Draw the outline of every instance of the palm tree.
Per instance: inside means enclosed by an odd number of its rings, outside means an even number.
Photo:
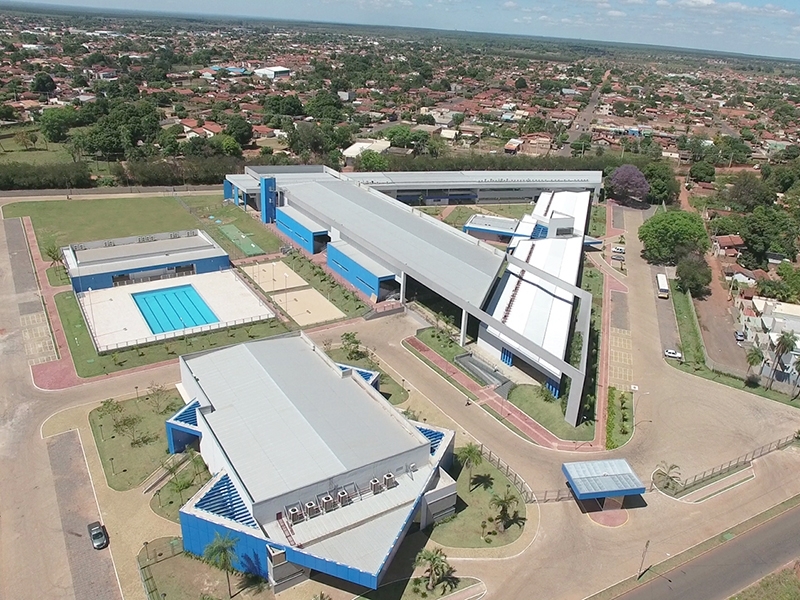
[[[225,571],[227,579],[229,598],[232,598],[232,594],[230,582],[230,574],[233,570],[233,561],[237,556],[235,550],[239,538],[234,538],[227,534],[223,537],[216,531],[215,538],[204,549],[203,557],[205,561],[221,570]]]
[[[758,346],[754,346],[748,350],[746,355],[746,359],[749,366],[748,371],[748,375],[753,367],[757,366],[762,364],[764,360],[764,355],[762,350]]]
[[[511,491],[509,486],[507,486],[505,493],[501,496],[497,494],[492,495],[489,505],[492,507],[497,508],[499,512],[498,517],[504,529],[509,522],[509,517],[510,513],[518,504],[519,500],[517,496]]]
[[[60,248],[58,246],[53,240],[45,246],[44,251],[45,258],[50,259],[50,267],[61,265],[63,265],[63,255]]]
[[[663,487],[667,490],[677,487],[680,483],[680,469],[678,465],[674,464],[669,464],[665,461],[662,461],[657,468],[663,475]]]
[[[448,562],[446,556],[440,547],[433,549],[423,549],[417,555],[414,562],[415,567],[424,566],[427,579],[426,588],[431,592],[446,574],[452,572],[452,569]]]
[[[469,476],[468,482],[472,482],[472,468],[481,464],[483,459],[481,449],[477,444],[470,442],[465,446],[460,448],[456,453],[458,459],[462,466],[467,468]]]
[[[775,358],[773,362],[768,389],[771,389],[774,380],[778,365],[782,356],[788,352],[795,349],[797,343],[798,337],[793,330],[786,330],[781,332],[775,345]]]

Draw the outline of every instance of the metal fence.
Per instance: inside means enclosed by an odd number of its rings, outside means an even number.
[[[140,576],[147,600],[163,600],[163,597],[159,594],[156,582],[151,570],[150,566],[183,553],[183,549],[182,538],[178,537],[160,538],[149,542],[145,542],[137,557],[137,562],[139,569]]]
[[[506,463],[490,450],[481,443],[480,448],[482,456],[502,472],[513,484],[520,494],[526,504],[536,502],[536,497],[527,483]]]
[[[796,441],[797,437],[793,434],[764,445],[737,458],[721,464],[681,481],[671,478],[674,483],[670,491],[675,495],[681,495],[696,488],[702,487],[705,483],[750,465],[754,460],[772,452],[789,446]]]

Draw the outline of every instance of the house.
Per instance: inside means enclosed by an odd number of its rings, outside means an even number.
[[[279,80],[291,78],[291,70],[285,67],[279,66],[274,66],[272,67],[265,67],[257,69],[253,73],[259,77],[274,80]]]
[[[253,133],[253,138],[255,139],[275,137],[275,130],[265,125],[255,125],[252,127]]]
[[[723,256],[737,258],[740,256],[742,250],[746,248],[746,244],[740,235],[735,234],[733,235],[721,235],[712,237],[713,250],[717,256]]]
[[[505,144],[504,149],[504,153],[509,154],[516,155],[520,150],[524,142],[523,140],[516,138],[512,138]]]

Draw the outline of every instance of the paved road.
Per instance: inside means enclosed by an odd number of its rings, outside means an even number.
[[[631,592],[621,596],[621,600],[726,600],[743,589],[774,571],[800,557],[800,507],[796,507],[778,517],[672,571],[668,572]]]
[[[571,125],[568,141],[562,147],[557,154],[561,156],[571,156],[571,151],[570,144],[576,141],[580,135],[586,132],[590,132],[590,128],[594,113],[600,99],[600,90],[603,84],[601,82],[594,90],[587,105],[576,117]],[[610,73],[606,73],[603,79],[604,83]],[[575,128],[579,125],[579,129]]]

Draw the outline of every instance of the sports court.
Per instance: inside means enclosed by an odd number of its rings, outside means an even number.
[[[219,230],[241,251],[248,257],[256,256],[265,254],[264,250],[255,243],[251,241],[249,235],[244,233],[233,224],[219,225]],[[213,219],[215,217],[208,217]]]
[[[344,318],[346,315],[316,290],[312,288],[294,290],[278,291],[272,295],[273,302],[283,309],[300,327]]]
[[[309,284],[287,265],[280,261],[273,261],[242,266],[241,269],[265,292],[269,293],[306,286]]]
[[[232,269],[223,271],[138,283],[95,290],[78,294],[82,309],[99,351],[108,351],[244,323],[265,320],[273,317],[274,313]]]

